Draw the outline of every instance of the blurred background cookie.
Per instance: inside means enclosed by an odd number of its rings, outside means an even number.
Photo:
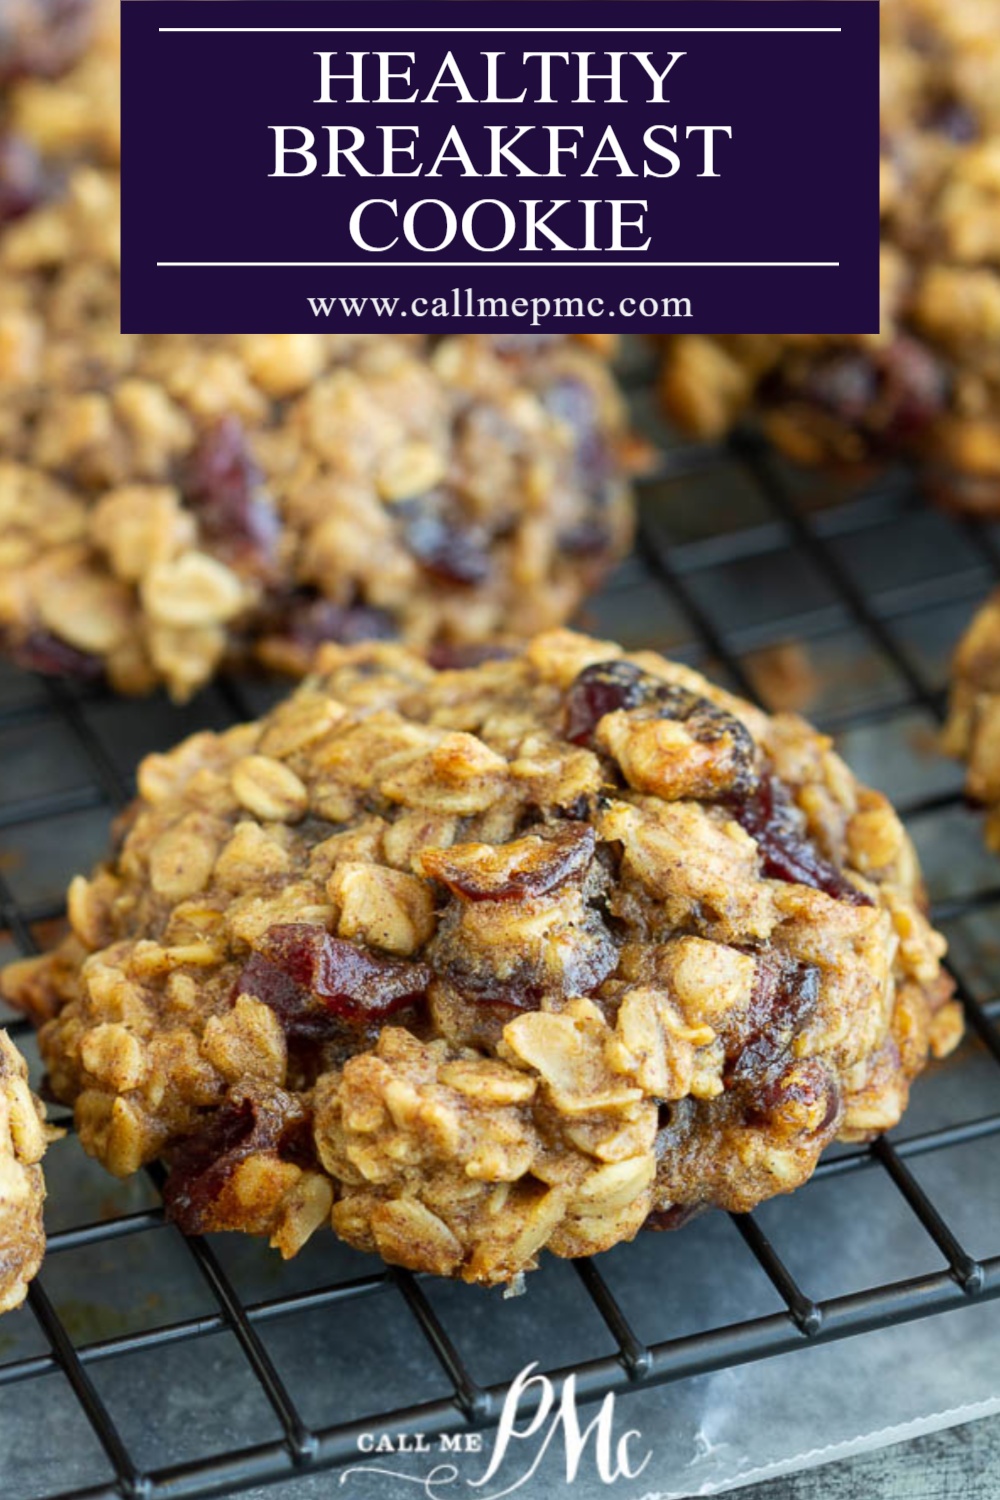
[[[881,332],[866,336],[679,336],[666,340],[661,389],[669,412],[686,433],[719,436],[746,412],[754,411],[775,443],[801,463],[865,466],[902,453],[920,459],[928,486],[943,502],[974,511],[1000,512],[1000,9],[995,0],[886,0],[882,7]]]
[[[626,417],[599,338],[303,335],[238,337],[122,336],[120,326],[118,31],[115,7],[53,7],[17,36],[63,38],[56,51],[67,62],[85,17],[91,24],[89,47],[57,80],[17,74],[5,93],[8,133],[0,144],[0,465],[0,638],[17,661],[36,670],[107,678],[122,693],[143,693],[161,684],[182,700],[209,679],[223,660],[257,658],[282,669],[302,671],[319,640],[399,636],[416,645],[454,650],[504,633],[522,635],[566,620],[626,549],[631,534]]]

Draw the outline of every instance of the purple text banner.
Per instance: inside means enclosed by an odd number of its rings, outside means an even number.
[[[355,332],[561,332],[870,333],[878,328],[878,4],[869,0],[321,0],[123,0],[123,331],[152,333]]]

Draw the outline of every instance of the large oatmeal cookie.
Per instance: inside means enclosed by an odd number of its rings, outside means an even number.
[[[45,1189],[41,1164],[47,1138],[43,1109],[28,1088],[26,1064],[5,1032],[0,1029],[0,1314],[15,1309],[24,1300],[28,1284],[40,1268],[45,1246],[43,1211]]]
[[[327,1218],[349,1243],[405,1265],[489,1283],[513,1278],[545,1246],[566,1257],[600,1250],[634,1234],[650,1217],[716,1204],[738,1211],[803,1182],[832,1138],[861,1139],[896,1124],[927,1055],[953,1046],[962,1024],[939,964],[945,943],[926,921],[915,853],[884,796],[859,787],[824,738],[795,716],[769,717],[680,665],[566,632],[540,635],[519,656],[445,671],[393,644],[326,647],[306,684],[262,721],[195,738],[142,764],[139,799],[121,821],[112,859],[68,893],[72,935],[54,954],[9,968],[4,992],[42,1024],[41,1045],[55,1095],[74,1106],[83,1145],[120,1175],[161,1154],[171,1163],[167,1203],[185,1230],[241,1228],[267,1234],[288,1255]]]
[[[401,636],[412,644],[448,648],[481,642],[502,631],[524,635],[565,621],[625,548],[630,532],[624,408],[595,340],[458,335],[431,343],[419,337],[328,334],[210,337],[122,335],[119,331],[118,126],[114,87],[118,29],[107,23],[83,61],[54,83],[32,78],[10,88],[10,111],[23,177],[25,152],[44,167],[7,193],[10,210],[0,241],[0,635],[18,662],[40,670],[108,676],[117,690],[140,694],[162,683],[180,700],[202,685],[225,657],[256,655],[275,668],[303,671],[318,641]],[[5,197],[0,151],[0,217]]]
[[[947,502],[974,510],[1000,510],[1000,13],[994,0],[889,0],[882,5],[881,322],[880,335],[855,337],[783,336],[679,337],[668,341],[662,384],[668,408],[684,428],[702,436],[718,436],[746,409],[755,406],[774,441],[799,462],[857,465],[904,452],[922,459],[930,486]]]

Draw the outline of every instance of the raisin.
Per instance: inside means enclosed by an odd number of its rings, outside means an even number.
[[[878,388],[877,374],[867,353],[853,352],[837,352],[821,360],[809,369],[802,382],[800,393],[809,401],[850,426],[864,425],[877,396]]]
[[[751,999],[736,1046],[730,1045],[725,1082],[730,1087],[740,1084],[755,1086],[784,1060],[795,1037],[815,1011],[820,995],[820,971],[815,965],[803,964],[779,954],[762,953],[757,956]]]
[[[570,429],[574,438],[573,459],[578,478],[584,483],[588,496],[602,506],[609,498],[608,482],[618,470],[617,452],[609,441],[603,424],[600,398],[593,385],[572,376],[565,376],[551,383],[542,393],[543,404],[555,418]]]
[[[821,891],[831,897],[858,906],[872,906],[871,899],[850,882],[838,868],[821,854],[804,830],[804,817],[795,805],[789,792],[776,775],[770,772],[761,775],[754,791],[743,798],[729,800],[727,804],[732,816],[756,841],[764,877],[805,885]]]
[[[780,378],[772,392],[780,398],[788,394],[802,396],[843,423],[863,430],[876,448],[911,440],[939,415],[948,401],[950,384],[943,364],[925,345],[910,336],[899,334],[890,342],[870,352],[840,352],[826,357],[806,371],[797,387],[784,385]]]
[[[404,525],[404,536],[407,547],[426,572],[451,584],[470,586],[484,582],[490,574],[489,537],[484,528],[474,525],[449,513],[437,511],[417,502],[410,502]]]
[[[949,394],[949,381],[942,362],[924,344],[913,338],[899,334],[879,352],[881,383],[880,400],[886,410],[881,425],[884,436],[891,441],[903,441],[915,437],[940,415],[947,402]]]
[[[545,895],[572,881],[579,884],[589,869],[596,849],[596,834],[590,826],[569,822],[540,828],[527,836],[502,846],[469,844],[424,853],[423,866],[426,873],[445,884],[454,894],[471,901],[517,901]]]
[[[441,919],[433,950],[434,971],[447,979],[463,997],[478,1004],[506,1006],[519,1011],[538,1009],[545,996],[587,996],[593,994],[618,966],[618,947],[597,909],[588,908],[583,919],[562,930],[546,950],[484,958],[471,949],[461,923],[459,903],[454,903]]]
[[[0,226],[22,217],[40,204],[46,195],[48,186],[40,158],[30,143],[15,133],[0,135]]]
[[[704,1212],[709,1205],[705,1204],[673,1204],[665,1209],[652,1211],[643,1222],[642,1229],[652,1231],[672,1231],[682,1228]]]
[[[240,419],[229,414],[202,432],[188,460],[182,482],[184,497],[197,516],[201,532],[221,558],[270,580],[274,576],[280,525],[278,517],[263,488],[263,477],[250,452],[245,430]]]
[[[655,681],[633,664],[622,659],[589,665],[574,680],[566,697],[563,733],[570,742],[577,745],[590,745],[594,731],[602,717],[619,710],[630,710],[645,702]]]
[[[814,1113],[818,1105],[822,1105],[823,1112],[811,1133],[817,1135],[830,1130],[839,1116],[841,1108],[841,1094],[836,1080],[823,1062],[815,1058],[794,1064],[779,1076],[753,1092],[752,1104],[745,1114],[749,1123],[779,1123],[783,1113],[789,1109],[800,1119],[803,1111]]]
[[[471,643],[463,644],[442,642],[428,649],[427,656],[429,664],[439,671],[464,670],[475,668],[487,662],[509,660],[516,654],[512,648],[490,643]]]
[[[558,549],[567,556],[585,558],[602,556],[608,551],[611,541],[611,533],[607,525],[596,519],[582,520],[558,535]]]
[[[302,593],[290,597],[279,607],[277,629],[297,645],[309,651],[328,641],[348,645],[368,640],[393,640],[399,635],[395,623],[387,612],[364,605],[343,606],[317,596]]]
[[[169,1155],[170,1171],[162,1193],[168,1218],[188,1234],[201,1234],[219,1226],[216,1211],[217,1202],[240,1164],[253,1154],[270,1153],[301,1166],[313,1163],[308,1134],[308,1120],[300,1104],[291,1096],[275,1090],[273,1097],[239,1097],[228,1101],[210,1117],[203,1129],[180,1142]]]
[[[923,121],[924,127],[946,137],[958,145],[967,145],[977,140],[981,134],[979,122],[975,113],[962,100],[952,97],[939,100],[926,114]]]
[[[49,675],[70,677],[82,680],[95,680],[103,676],[104,666],[100,657],[79,650],[45,630],[37,630],[10,644],[10,654],[16,664],[27,670]]]

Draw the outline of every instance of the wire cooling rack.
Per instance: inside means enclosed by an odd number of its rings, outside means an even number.
[[[24,1308],[0,1324],[5,1496],[90,1500],[217,1495],[357,1461],[360,1432],[435,1434],[488,1425],[525,1360],[556,1351],[554,1379],[574,1373],[581,1398],[653,1386],[943,1312],[1000,1294],[1000,1238],[985,1231],[977,1203],[947,1190],[954,1153],[995,1152],[1000,1123],[1000,864],[982,850],[977,816],[962,801],[960,772],[935,756],[949,651],[976,602],[1000,576],[1000,545],[993,529],[946,517],[922,504],[904,473],[884,476],[860,491],[791,472],[764,446],[745,438],[732,447],[670,450],[665,472],[642,486],[640,546],[587,613],[583,624],[633,645],[654,645],[707,668],[753,698],[794,702],[839,736],[860,774],[893,792],[924,858],[970,1030],[960,1054],[921,1082],[901,1130],[867,1148],[834,1150],[799,1194],[741,1218],[711,1215],[675,1235],[646,1235],[595,1262],[548,1262],[536,1275],[550,1294],[504,1301],[496,1293],[442,1284],[378,1265],[321,1235],[288,1267],[252,1243],[225,1238],[184,1240],[163,1218],[157,1170],[116,1185],[70,1139],[49,1152],[49,1256]],[[274,690],[252,682],[222,682],[187,709],[117,702],[104,693],[5,670],[0,681],[0,958],[37,951],[59,933],[65,880],[103,851],[109,812],[129,798],[138,757],[198,727],[217,727],[260,710]],[[839,1283],[822,1253],[786,1252],[782,1204],[826,1222],[902,1215],[906,1264]],[[635,1288],[699,1278],[727,1235],[728,1268],[707,1317],[662,1294],[656,1320]],[[32,1058],[33,1042],[23,1021],[10,1027]],[[984,1155],[981,1181],[995,1176]]]

